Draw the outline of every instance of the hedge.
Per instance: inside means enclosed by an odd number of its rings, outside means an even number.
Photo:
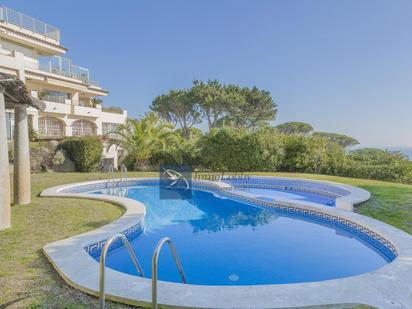
[[[76,137],[70,138],[61,142],[60,148],[64,149],[69,157],[74,163],[78,171],[85,172],[89,172],[95,170],[99,168],[102,161],[103,146],[101,141],[98,137],[90,136],[85,137]]]

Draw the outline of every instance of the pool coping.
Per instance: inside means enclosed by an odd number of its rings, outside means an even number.
[[[412,236],[385,223],[342,209],[293,201],[285,204],[301,209],[314,210],[354,222],[374,231],[389,241],[395,246],[398,256],[394,261],[374,271],[360,275],[338,279],[304,283],[268,285],[234,286],[205,286],[158,281],[158,303],[173,308],[275,308],[346,303],[359,303],[384,308],[412,308],[412,248]],[[93,195],[85,193],[63,193],[64,189],[81,185],[102,183],[108,180],[101,180],[58,186],[44,190],[40,196],[81,198],[106,201],[117,204],[125,208],[125,213],[118,219],[100,228],[46,245],[42,250],[62,278],[72,286],[89,294],[98,296],[99,284],[99,264],[83,248],[89,244],[103,240],[131,228],[144,224],[145,206],[141,203],[131,199],[112,195]],[[150,306],[151,300],[151,280],[123,273],[107,268],[107,298],[112,300],[134,305]],[[213,186],[223,186],[222,190],[230,190],[227,185],[209,181],[200,181]],[[133,178],[133,180],[146,180],[155,178]]]
[[[355,205],[368,201],[371,197],[370,192],[364,189],[355,186],[338,183],[330,181],[317,180],[313,179],[297,178],[276,176],[254,175],[249,175],[253,177],[253,178],[274,179],[272,178],[279,179],[291,180],[297,182],[312,182],[331,185],[347,191],[349,192],[349,195],[337,197],[335,201],[335,207],[339,209],[345,209],[343,210],[353,211]],[[299,201],[299,204],[304,205],[312,206],[316,206],[318,203],[314,203],[305,201]],[[274,201],[279,202],[295,202],[295,200],[284,198],[279,198]],[[320,190],[315,190],[307,190],[310,192],[323,192]]]

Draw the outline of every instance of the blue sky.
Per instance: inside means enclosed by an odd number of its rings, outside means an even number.
[[[412,1],[393,0],[299,1],[289,0],[279,1],[243,1],[239,0],[177,1],[31,1],[1,1],[5,5],[59,27],[62,33],[62,44],[69,49],[68,55],[75,63],[90,68],[92,77],[111,92],[105,100],[106,105],[115,105],[127,108],[131,117],[144,114],[155,96],[173,88],[190,87],[192,80],[216,78],[224,82],[259,87],[269,90],[280,108],[275,124],[287,121],[304,121],[312,124],[316,130],[345,133],[358,139],[363,145],[386,146],[412,146]]]

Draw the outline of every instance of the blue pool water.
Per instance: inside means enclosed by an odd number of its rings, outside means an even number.
[[[334,207],[335,205],[335,198],[324,195],[308,192],[289,189],[273,188],[263,188],[243,186],[239,186],[235,188],[237,191],[244,192],[253,196],[256,198],[268,201],[283,199],[287,199],[299,201],[305,201],[324,205]]]
[[[251,206],[207,192],[194,190],[192,200],[160,200],[158,185],[131,187],[126,195],[145,204],[147,209],[144,232],[130,242],[133,247],[147,277],[151,277],[151,261],[153,250],[160,239],[167,236],[172,238],[185,271],[188,283],[204,285],[238,285],[279,284],[315,281],[338,278],[369,272],[387,264],[390,259],[362,240],[343,230],[301,218],[292,217],[275,211]],[[113,269],[130,274],[137,274],[125,248],[121,246],[108,252],[107,265]],[[161,254],[159,262],[159,280],[180,282],[179,276],[170,253],[166,246]]]

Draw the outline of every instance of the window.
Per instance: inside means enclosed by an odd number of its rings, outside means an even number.
[[[117,133],[111,133],[115,131],[116,131],[119,125],[118,124],[110,123],[102,123],[102,127],[103,135],[112,139],[116,139],[120,137],[119,136]]]
[[[7,138],[10,142],[13,138],[14,130],[14,114],[10,112],[6,112],[6,122],[7,134]]]
[[[64,134],[63,123],[62,121],[56,118],[50,117],[41,117],[43,118],[39,118],[39,136],[42,138],[59,138],[63,137]]]
[[[94,124],[92,122],[84,120],[79,120],[75,122],[74,122],[72,126],[72,132],[73,136],[81,136],[96,135],[96,128]]]

